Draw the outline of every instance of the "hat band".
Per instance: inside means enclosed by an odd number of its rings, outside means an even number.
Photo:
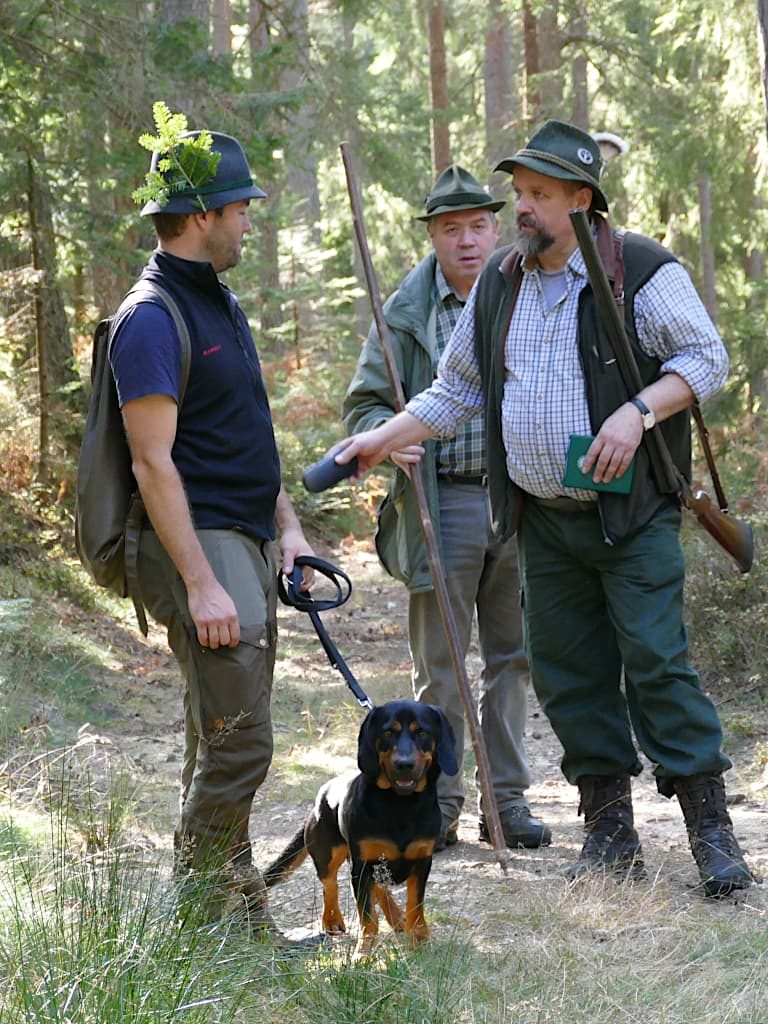
[[[207,195],[250,187],[254,185],[252,178],[247,178],[234,181],[229,181],[219,184],[210,184],[198,187],[193,187],[187,186],[180,190],[173,193],[176,196],[188,197],[187,196]]]
[[[512,159],[514,161],[521,157],[530,157],[542,160],[546,162],[552,163],[576,175],[580,180],[592,180],[596,186],[599,180],[591,176],[587,170],[576,165],[564,159],[554,155],[546,151],[531,149],[521,149]]]
[[[441,206],[457,206],[460,204],[468,202],[474,202],[479,206],[493,205],[496,201],[487,193],[468,192],[460,193],[453,192],[442,196],[438,195],[433,197],[427,207],[427,212]]]

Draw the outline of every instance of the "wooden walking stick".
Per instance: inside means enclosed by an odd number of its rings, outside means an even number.
[[[414,490],[425,540],[429,565],[442,622],[446,636],[476,760],[485,816],[490,838],[501,869],[506,873],[508,866],[508,856],[491,780],[487,751],[479,724],[447,590],[443,568],[425,493],[422,465],[418,464],[411,467],[410,479]],[[405,409],[405,399],[394,356],[365,232],[360,194],[356,176],[352,165],[348,143],[342,142],[340,147],[346,175],[356,237],[361,258],[374,317],[386,364],[397,411]]]

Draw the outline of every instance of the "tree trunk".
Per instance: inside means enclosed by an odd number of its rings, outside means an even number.
[[[232,13],[230,0],[213,0],[212,17],[212,51],[215,57],[226,58],[231,57],[232,39]]]
[[[200,24],[206,44],[210,28],[211,0],[163,0],[162,4],[164,20],[173,25],[186,21],[194,20]]]
[[[155,9],[155,24],[159,26],[176,26],[182,23],[197,23],[185,32],[183,41],[178,42],[177,65],[166,69],[166,94],[164,98],[172,110],[184,112],[193,124],[201,116],[203,121],[208,98],[207,94],[208,86],[197,65],[200,54],[207,54],[210,40],[211,0],[158,0]]]
[[[486,26],[484,56],[484,81],[486,158],[489,170],[512,151],[512,129],[517,113],[513,108],[512,74],[515,64],[512,58],[510,42],[511,33],[508,17],[503,9],[501,0],[488,0],[486,12]]]
[[[259,235],[260,313],[261,343],[267,346],[276,355],[281,355],[282,347],[279,331],[283,324],[283,314],[280,287],[279,237],[279,211],[281,195],[281,184],[276,163],[270,152],[263,162],[265,173],[263,186],[268,198],[261,203],[258,217]],[[249,42],[253,73],[258,82],[260,73],[259,65],[265,51],[269,50],[272,44],[268,18],[271,8],[258,0],[249,0]],[[271,124],[267,123],[263,129],[265,134],[271,134]]]
[[[544,6],[538,18],[537,32],[538,36],[539,70],[539,82],[538,89],[540,98],[539,119],[562,116],[563,98],[563,86],[560,31],[558,24],[558,0],[549,0],[548,4]]]
[[[445,44],[445,26],[443,0],[431,0],[428,12],[430,68],[430,88],[432,115],[431,123],[432,127],[431,136],[433,175],[434,179],[451,164],[450,129],[448,102],[447,64]]]
[[[761,73],[763,85],[763,92],[764,108],[766,119],[766,131],[768,134],[768,0],[757,0],[757,13],[759,32]]]
[[[320,245],[319,223],[321,216],[321,207],[317,177],[317,159],[315,148],[317,129],[316,103],[308,87],[311,66],[308,12],[308,0],[286,0],[283,23],[285,31],[289,35],[293,59],[282,74],[282,87],[288,92],[304,91],[299,108],[291,114],[290,137],[289,141],[292,156],[287,169],[287,187],[296,199],[295,216],[305,222],[316,245]]]
[[[53,396],[54,408],[67,406],[69,400],[65,397],[71,385],[79,379],[75,369],[70,331],[65,306],[58,283],[58,264],[54,240],[51,195],[42,169],[43,164],[36,154],[28,154],[27,161],[29,187],[30,219],[33,249],[36,253],[36,266],[42,274],[41,288],[40,292],[42,337],[45,353],[49,386],[46,393]]]
[[[584,130],[588,132],[590,123],[587,72],[587,58],[580,44],[571,58],[571,91],[572,95],[571,122]],[[580,39],[585,37],[587,32],[586,12],[583,2],[578,2],[575,6],[573,16],[571,20],[571,34]]]
[[[343,110],[344,131],[361,185],[361,191],[365,191],[362,184],[367,180],[362,133],[359,116],[359,109],[354,100],[354,82],[350,74]],[[354,298],[354,324],[356,333],[361,337],[366,336],[371,319],[371,310],[362,258],[352,228],[351,214],[348,219],[352,248],[352,262],[354,275],[359,285],[358,292]],[[355,45],[354,41],[355,15],[352,4],[344,4],[342,11],[342,51],[346,56],[346,67],[353,65],[355,58]]]
[[[524,109],[523,113],[529,129],[540,120],[540,99],[538,81],[540,66],[537,19],[533,11],[530,0],[523,0],[523,28],[525,67]]]
[[[44,275],[41,258],[40,232],[37,213],[39,204],[37,182],[34,163],[30,155],[27,156],[29,225],[32,256],[32,266],[36,273],[34,288],[34,310],[35,340],[38,387],[38,421],[39,425],[37,481],[45,484],[49,482],[49,431],[50,401],[48,371],[46,323],[43,305],[43,285]]]
[[[707,172],[701,172],[697,179],[699,202],[700,226],[700,247],[702,280],[701,289],[703,303],[711,319],[716,323],[718,311],[716,293],[715,257],[711,237],[712,206],[711,185],[711,180]]]

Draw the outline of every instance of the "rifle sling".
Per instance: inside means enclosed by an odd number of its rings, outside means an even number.
[[[706,426],[701,409],[698,402],[694,402],[691,411],[708,468],[720,511],[728,514],[729,506],[721,482],[709,441],[709,432]],[[613,289],[614,299],[623,317],[624,313],[624,279],[625,275],[623,255],[625,234],[625,230],[615,230],[614,235],[614,246],[615,272]]]
[[[643,384],[635,358],[626,336],[624,322],[598,253],[586,213],[582,210],[572,210],[570,217],[585,264],[594,296],[605,330],[613,349],[629,398],[641,391]],[[660,430],[655,427],[645,433],[643,439],[650,460],[651,468],[660,494],[676,494],[687,507],[690,494],[690,486],[672,460],[666,441]],[[622,260],[621,291],[623,311],[623,264]]]

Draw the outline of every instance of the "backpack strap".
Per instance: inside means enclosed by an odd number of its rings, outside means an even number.
[[[115,318],[110,336],[110,343],[123,315],[139,302],[148,301],[165,308],[173,320],[179,338],[181,351],[181,373],[179,393],[179,408],[182,403],[185,395],[189,377],[191,362],[191,344],[189,330],[177,304],[168,291],[149,278],[141,278],[127,293]],[[133,302],[129,301],[133,297]]]
[[[108,341],[110,345],[115,332],[125,313],[138,303],[147,301],[163,307],[170,315],[176,328],[181,348],[181,371],[178,406],[180,410],[186,393],[191,363],[191,342],[188,327],[174,299],[163,287],[148,279],[140,279],[126,295],[113,321]],[[124,538],[124,554],[126,587],[133,604],[140,630],[145,637],[148,633],[148,626],[138,576],[138,555],[140,534],[145,514],[145,507],[138,489],[132,495],[126,519]]]

